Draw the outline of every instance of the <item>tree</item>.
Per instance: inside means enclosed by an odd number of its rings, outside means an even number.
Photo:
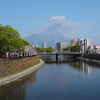
[[[65,48],[61,49],[64,51],[68,51],[75,52],[79,52],[81,48],[79,45],[75,45],[73,46],[69,46]]]
[[[69,46],[62,49],[64,51],[71,51],[71,46]]]
[[[53,49],[55,48],[49,47],[47,48],[47,52],[51,52],[55,50]]]
[[[36,47],[36,51],[39,52],[50,52],[54,51],[54,48],[50,47],[46,48],[42,48]]]
[[[36,51],[38,52],[42,52],[42,49],[38,47],[36,47]]]
[[[26,41],[20,38],[20,36],[19,32],[15,29],[14,29],[10,26],[9,25],[3,26],[0,24],[0,55],[2,51],[3,52],[8,51],[8,52],[13,50],[16,51],[16,50],[19,51],[26,45],[28,45],[30,44]]]
[[[72,46],[71,51],[78,52],[79,52],[81,48],[80,47],[79,45],[74,45],[76,46]]]
[[[28,41],[24,40],[23,41],[24,45],[30,45]]]

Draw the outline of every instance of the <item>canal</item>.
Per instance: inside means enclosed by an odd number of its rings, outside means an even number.
[[[59,57],[59,61],[57,64],[54,56],[44,56],[46,57],[41,57],[46,63],[45,65],[38,70],[32,74],[23,79],[23,80],[2,88],[0,88],[0,100],[100,100],[100,65],[96,63],[90,62],[88,62],[81,60],[76,59]]]

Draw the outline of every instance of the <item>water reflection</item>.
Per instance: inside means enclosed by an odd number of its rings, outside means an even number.
[[[56,63],[56,56],[40,56],[42,60],[43,59],[46,63]],[[72,60],[75,61],[72,59],[66,59],[66,57],[59,56],[58,59],[59,57],[58,62],[59,63],[64,63],[71,60],[72,62]]]
[[[79,63],[79,60],[73,60],[75,61],[68,62],[68,65],[73,68],[79,71],[82,71],[84,75],[85,74],[89,74],[91,71],[91,66],[88,65],[87,62],[82,61],[82,59]]]
[[[100,91],[99,86],[100,88],[100,82],[99,78],[100,74],[100,65],[96,63],[90,62],[85,61],[77,59],[73,59],[60,56],[59,58],[59,62],[57,63],[56,64],[55,56],[47,56],[43,57],[40,57],[47,63],[36,72],[28,76],[24,79],[23,80],[10,85],[2,88],[0,90],[0,100],[100,100],[100,96],[99,95]]]
[[[99,69],[100,68],[98,63],[93,63],[95,62],[86,61],[73,58],[75,59],[71,58],[69,58],[61,56],[59,56],[58,63],[64,63],[69,64],[67,65],[77,70],[82,72],[84,74],[90,74],[91,72],[91,67],[96,67],[94,68]],[[56,61],[55,56],[41,56],[42,59],[47,63],[56,63]]]
[[[36,78],[35,77],[35,73],[37,72],[32,73],[34,74],[28,76],[22,80],[18,82],[15,83],[17,84],[13,83],[8,86],[7,86],[0,88],[0,100],[25,100],[26,96],[26,91],[27,87],[28,87],[32,84],[34,83]]]

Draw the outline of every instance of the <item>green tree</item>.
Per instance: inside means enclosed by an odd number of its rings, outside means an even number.
[[[30,45],[28,41],[24,40],[22,40],[25,46],[26,45]]]
[[[71,51],[71,48],[73,47],[69,46],[62,49],[64,51]]]
[[[81,48],[79,45],[75,45],[73,46],[69,46],[65,48],[61,49],[64,51],[68,51],[75,52],[79,52]]]
[[[49,47],[47,48],[47,52],[51,52],[55,50],[53,49],[55,48]]]
[[[38,52],[42,52],[42,49],[38,47],[36,47],[36,51]]]
[[[76,46],[72,46],[71,51],[78,52],[79,52],[81,48],[80,47],[79,45],[74,45]]]
[[[54,48],[50,47],[46,48],[42,48],[36,47],[36,51],[39,52],[50,52],[54,51]]]
[[[8,25],[4,26],[3,27],[1,23],[0,25],[0,54],[5,51],[9,51],[8,52],[13,50],[16,51],[16,50],[19,51],[21,50],[22,51],[21,49],[26,45],[28,45],[30,44],[26,41],[20,38],[20,36],[19,32],[15,29],[14,29],[10,26]]]

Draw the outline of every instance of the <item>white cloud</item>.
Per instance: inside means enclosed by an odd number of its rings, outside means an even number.
[[[52,16],[49,22],[44,25],[43,24],[42,33],[49,34],[56,34],[54,35],[60,34],[68,36],[68,37],[77,33],[78,33],[78,32],[80,29],[82,25],[82,24],[67,20],[65,16]]]
[[[52,16],[51,19],[51,21],[62,20],[66,20],[65,16]]]
[[[48,35],[51,34],[56,34],[54,35],[61,34],[67,36],[69,38],[88,38],[92,40],[92,42],[96,44],[100,42],[98,42],[99,40],[99,38],[98,38],[100,35],[100,25],[97,24],[93,22],[81,23],[79,23],[72,21],[67,20],[65,16],[53,16],[51,17],[49,22],[43,25],[42,24],[42,29],[39,30],[39,33],[44,33]]]

